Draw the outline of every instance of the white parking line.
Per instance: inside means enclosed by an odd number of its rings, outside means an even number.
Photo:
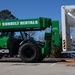
[[[57,63],[53,63],[52,65],[51,63],[51,67],[55,65]]]

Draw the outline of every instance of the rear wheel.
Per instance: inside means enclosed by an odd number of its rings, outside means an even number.
[[[19,55],[21,59],[25,62],[30,62],[28,63],[33,62],[37,62],[38,58],[39,60],[40,55],[40,51],[36,45],[32,43],[25,43],[27,44],[23,44],[19,49]]]
[[[3,55],[0,55],[0,59],[2,59]]]
[[[3,55],[4,54],[0,54],[0,59],[2,59]],[[1,50],[3,48],[1,47],[0,47]]]

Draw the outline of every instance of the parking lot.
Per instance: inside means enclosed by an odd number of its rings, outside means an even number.
[[[12,60],[7,60],[3,59],[5,60],[0,60],[0,75],[75,75],[75,63],[70,62],[72,63],[67,63],[58,61],[57,63],[57,61],[45,60],[43,62],[39,63],[26,63],[20,62],[22,61],[17,59],[17,60],[10,59]]]

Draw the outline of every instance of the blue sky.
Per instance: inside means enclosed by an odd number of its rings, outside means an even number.
[[[31,18],[43,17],[47,17],[52,19],[55,20],[59,20],[61,26],[61,6],[66,5],[75,5],[75,0],[0,0],[0,10],[4,10],[7,9],[11,11],[13,15],[14,15],[18,18],[20,19]],[[41,33],[40,35],[42,35]]]
[[[75,4],[75,0],[0,0],[0,10],[8,9],[9,10],[18,18],[20,19],[24,18],[22,19],[27,18],[31,18],[44,17],[48,17],[54,20],[59,20],[60,22],[61,16],[61,6],[64,5],[74,5]]]

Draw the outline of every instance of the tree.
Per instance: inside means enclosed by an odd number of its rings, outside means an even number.
[[[13,19],[19,19],[17,18],[8,10],[3,10],[1,11],[0,12],[0,20],[4,20]],[[1,33],[1,32],[0,31],[0,33]]]
[[[18,19],[8,10],[3,10],[1,11],[0,12],[0,20],[4,20],[13,19]]]

